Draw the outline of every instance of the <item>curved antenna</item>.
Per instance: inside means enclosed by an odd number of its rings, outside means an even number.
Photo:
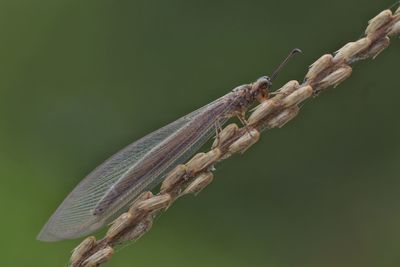
[[[278,66],[271,76],[270,79],[272,82],[275,79],[282,69],[282,68],[286,66],[286,64],[290,61],[292,57],[299,53],[303,53],[302,52],[300,49],[296,48],[295,49],[294,48],[279,66]]]
[[[400,1],[396,1],[395,3],[391,5],[388,9],[390,9],[391,10],[397,6],[400,6]]]

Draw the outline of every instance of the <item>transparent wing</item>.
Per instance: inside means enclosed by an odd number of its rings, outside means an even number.
[[[213,126],[217,118],[223,123],[230,106],[228,99],[229,94],[213,102],[140,139],[118,152],[95,169],[78,184],[62,203],[48,221],[39,234],[37,238],[44,241],[53,241],[76,238],[86,235],[98,229],[111,221],[134,199],[145,190],[149,190],[160,182],[168,171],[194,154],[211,136],[214,131]]]

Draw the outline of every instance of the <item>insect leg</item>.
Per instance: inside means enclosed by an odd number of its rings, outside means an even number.
[[[245,129],[248,134],[252,137],[251,131],[249,130],[249,126],[248,122],[245,117],[245,110],[243,110],[238,112],[237,111],[236,116],[242,124],[244,129]]]
[[[216,147],[218,147],[220,143],[220,132],[222,131],[222,127],[220,122],[220,118],[218,118],[215,122],[215,131]]]

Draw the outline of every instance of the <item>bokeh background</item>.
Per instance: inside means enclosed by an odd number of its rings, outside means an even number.
[[[305,52],[286,68],[275,84],[275,89],[290,79],[302,80],[309,64],[324,53],[333,52],[348,41],[358,39],[371,17],[391,5],[391,1],[308,0],[298,1],[186,1],[182,0],[154,1],[3,0],[0,4],[0,147],[1,266],[66,266],[71,250],[80,240],[46,243],[36,241],[35,237],[52,212],[80,179],[109,156],[127,144],[228,92],[234,87],[271,72],[293,47],[299,47]],[[392,46],[375,60],[358,64],[351,79],[304,105],[299,117],[283,128],[266,133],[258,144],[242,156],[237,156],[219,165],[214,183],[197,197],[188,197],[179,201],[154,223],[153,229],[138,242],[121,250],[107,266],[227,266],[388,267],[400,265],[400,105],[399,74],[400,40],[392,40]]]

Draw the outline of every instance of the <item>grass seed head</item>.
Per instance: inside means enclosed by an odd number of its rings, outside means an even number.
[[[94,236],[90,236],[86,238],[73,250],[70,260],[70,262],[72,265],[80,261],[82,257],[83,256],[93,248],[96,243],[96,239]]]
[[[327,76],[322,80],[318,83],[318,88],[316,92],[317,93],[331,86],[337,87],[335,86],[337,86],[351,75],[352,71],[351,67],[347,65],[344,65]]]
[[[379,29],[387,23],[391,21],[392,17],[392,12],[389,10],[384,10],[376,16],[370,20],[367,28],[365,32],[366,35],[371,35],[373,34]]]
[[[284,107],[288,107],[296,105],[302,102],[313,95],[313,88],[310,86],[309,85],[301,87],[295,91],[291,94],[286,97],[286,98],[282,100],[282,103]]]
[[[213,175],[211,172],[205,172],[194,178],[193,182],[189,184],[189,186],[184,190],[183,195],[188,194],[197,194],[199,193],[207,186],[212,182],[214,176]]]
[[[141,201],[138,205],[137,208],[140,210],[148,212],[151,212],[163,209],[168,207],[171,201],[171,196],[168,194],[164,194],[160,195],[157,195],[149,199]]]
[[[310,66],[308,73],[306,74],[306,78],[308,81],[312,81],[313,80],[322,72],[328,68],[333,64],[333,56],[330,54],[326,54],[322,56]]]
[[[167,192],[173,189],[175,185],[184,179],[184,177],[187,171],[186,165],[182,164],[179,164],[170,172],[162,183],[160,191],[163,192]]]
[[[234,136],[239,128],[237,124],[233,123],[228,125],[218,134],[218,137],[216,137],[213,143],[212,148],[213,149],[223,144],[233,136]]]
[[[359,53],[365,50],[371,45],[371,41],[370,38],[366,37],[354,42],[350,42],[348,43],[339,50],[336,53],[335,58],[334,56],[334,61],[339,62],[343,60],[347,61],[348,62]]]
[[[293,106],[293,107],[285,109],[272,119],[268,121],[266,125],[268,129],[269,128],[280,128],[282,127],[291,120],[296,117],[299,112],[300,109],[296,106]]]
[[[106,262],[113,256],[114,252],[113,248],[109,246],[106,247],[98,251],[86,259],[82,264],[83,267],[96,267],[101,264]]]
[[[228,154],[242,153],[244,152],[259,140],[260,136],[260,132],[256,129],[248,129],[245,134],[238,139],[233,143],[232,143],[228,149]]]

